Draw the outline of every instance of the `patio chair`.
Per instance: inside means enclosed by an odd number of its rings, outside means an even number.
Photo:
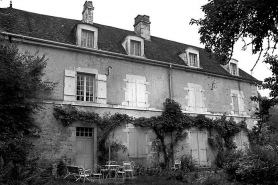
[[[133,161],[129,162],[131,161],[123,161],[123,163],[124,171],[127,178],[127,174],[130,173],[131,174],[131,178],[133,178],[134,172],[134,167],[135,165]]]
[[[79,177],[79,167],[77,166],[73,166],[67,165],[66,168],[67,169],[67,173],[65,177],[63,178],[65,179],[70,176],[73,176],[76,180],[78,175]]]
[[[86,180],[90,181],[91,183],[91,180],[89,179],[91,176],[91,169],[87,169],[86,171],[83,167],[78,167],[79,172],[78,179],[77,177],[76,181],[82,180],[83,177],[83,180],[84,184]]]
[[[102,183],[102,179],[103,181],[102,177],[103,175],[101,170],[101,166],[97,165],[94,165],[93,170],[92,168],[91,178],[92,176],[92,181],[93,183],[95,179],[98,178],[100,183]]]
[[[100,168],[102,169],[100,169],[102,174],[103,180],[106,174],[106,178],[107,176],[109,171],[109,167],[104,165],[103,164]]]
[[[121,177],[123,180],[124,181],[125,172],[124,171],[124,167],[123,166],[119,166],[116,168],[116,172],[114,180],[115,180],[119,177]]]
[[[181,169],[181,160],[175,160],[174,162],[174,166],[170,169],[177,170]]]

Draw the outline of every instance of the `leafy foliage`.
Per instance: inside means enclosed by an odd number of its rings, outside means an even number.
[[[31,143],[27,139],[27,138],[35,135],[39,130],[39,128],[32,116],[38,110],[43,108],[42,103],[43,99],[47,98],[47,97],[55,86],[55,84],[48,81],[43,81],[42,78],[44,74],[44,69],[46,65],[46,61],[45,56],[40,57],[37,52],[34,56],[27,53],[23,54],[19,52],[16,45],[9,43],[4,39],[0,37],[0,123],[1,127],[0,134],[0,152],[5,162],[12,161],[15,163],[20,163],[25,161],[31,147]]]
[[[196,127],[200,129],[208,129],[209,131],[216,130],[218,133],[216,144],[218,150],[231,149],[235,148],[233,141],[233,137],[242,129],[247,129],[245,121],[238,124],[232,119],[227,120],[225,115],[218,119],[213,120],[202,115],[198,115],[195,117],[182,113],[180,104],[173,100],[167,99],[164,103],[164,109],[161,115],[148,118],[142,117],[138,118],[134,118],[127,115],[117,113],[112,115],[108,112],[101,118],[97,113],[78,110],[74,107],[70,106],[66,107],[56,106],[54,109],[54,116],[62,122],[64,126],[67,126],[78,120],[88,124],[96,124],[101,129],[102,133],[99,139],[100,160],[107,159],[108,150],[107,143],[109,142],[109,144],[114,151],[123,150],[125,152],[126,148],[118,142],[109,141],[109,135],[113,132],[114,129],[125,123],[132,123],[136,126],[152,129],[155,133],[158,140],[158,152],[163,152],[164,162],[166,167],[169,167],[170,161],[174,155],[174,148],[178,143],[180,141],[188,135],[184,130],[192,127]],[[171,136],[172,139],[170,144],[166,143],[165,138]]]
[[[226,163],[225,168],[230,178],[238,181],[250,184],[277,184],[278,182],[277,178],[278,172],[278,154],[271,147],[257,146],[252,146],[246,153],[236,154],[236,157],[232,158]]]

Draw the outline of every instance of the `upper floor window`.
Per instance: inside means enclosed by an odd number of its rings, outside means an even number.
[[[94,102],[94,97],[95,91],[94,93],[95,87],[95,79],[94,75],[79,74],[78,72],[77,77],[77,90],[76,99],[80,101],[85,101]]]
[[[180,54],[179,55],[179,56],[184,62],[187,66],[196,68],[200,68],[199,51],[193,48],[190,47],[185,50],[185,51]]]
[[[99,30],[95,27],[91,25],[87,24],[78,24],[76,30],[76,37],[77,45],[80,46],[84,47],[89,48],[97,49],[98,31]]]
[[[232,108],[231,114],[238,115],[244,115],[246,114],[245,110],[244,97],[243,92],[238,90],[231,90],[231,96],[230,94],[232,102],[232,104],[231,102]]]
[[[189,111],[194,112],[200,112],[198,113],[206,112],[207,110],[205,107],[205,96],[204,92],[205,92],[202,88],[202,86],[197,84],[188,83],[188,87],[183,88],[187,91],[188,91],[186,98],[188,101],[186,109]]]
[[[230,63],[230,73],[233,75],[238,75],[238,73],[237,64],[235,63]]]
[[[105,104],[107,103],[107,76],[105,75],[98,74],[98,70],[89,68],[85,68],[77,67],[76,70],[65,70],[64,85],[64,100],[67,101],[73,101],[92,102],[96,103]]]
[[[81,32],[81,46],[85,47],[94,48],[94,32],[92,31],[90,31],[82,29]]]
[[[130,54],[132,55],[141,56],[141,42],[133,40],[130,40]]]
[[[197,54],[191,53],[189,51],[189,65],[191,66],[198,67]]]
[[[134,35],[130,36],[127,36],[123,42],[122,41],[122,45],[125,49],[128,55],[135,56],[143,57],[144,55],[144,39],[140,37],[136,36],[132,36]]]

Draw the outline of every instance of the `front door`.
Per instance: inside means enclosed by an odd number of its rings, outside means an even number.
[[[93,132],[93,128],[77,127],[76,128],[76,148],[75,165],[84,167],[85,169],[92,168],[93,164],[93,152],[94,147]]]

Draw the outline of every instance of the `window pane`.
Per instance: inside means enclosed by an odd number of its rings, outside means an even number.
[[[77,74],[77,90],[76,94],[77,96],[77,100],[82,101],[94,101],[94,83],[95,79],[94,75]]]
[[[191,66],[198,67],[197,56],[197,54],[189,53],[189,65]]]
[[[231,74],[233,75],[237,75],[237,65],[232,63],[230,64],[231,68]]]
[[[131,46],[130,44],[130,49],[131,51],[130,50],[131,55],[133,55],[140,56],[141,54],[141,42],[132,40],[130,42]]]
[[[93,48],[93,44],[94,44],[93,40],[94,36],[94,32],[93,31],[83,30],[81,32],[81,46]]]

